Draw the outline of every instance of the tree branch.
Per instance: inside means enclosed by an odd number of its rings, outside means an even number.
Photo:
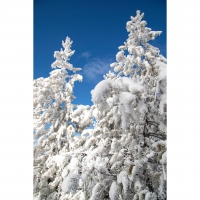
[[[151,136],[156,137],[160,139],[165,140],[166,138],[166,136],[157,134],[155,133],[148,133],[148,136]]]

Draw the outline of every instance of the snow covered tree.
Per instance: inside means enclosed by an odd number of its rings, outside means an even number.
[[[87,126],[92,122],[92,116],[88,106],[78,106],[75,113],[74,111],[77,106],[71,103],[74,98],[73,93],[74,81],[82,81],[82,76],[76,73],[81,68],[74,68],[73,65],[68,62],[69,58],[73,55],[75,51],[70,50],[72,42],[67,36],[65,43],[63,40],[62,45],[64,50],[57,51],[53,54],[56,60],[52,65],[52,68],[56,68],[50,74],[49,78],[39,78],[33,81],[33,100],[34,136],[34,195],[35,199],[58,199],[60,193],[62,180],[62,170],[65,164],[69,162],[69,157],[63,154],[74,148],[75,143],[71,144],[70,142],[73,141],[73,133],[77,131],[81,132]],[[80,117],[83,120],[77,123]],[[81,143],[76,143],[76,145],[81,145]],[[88,119],[84,119],[86,115]]]
[[[85,199],[109,199],[113,200],[122,199],[166,199],[166,116],[167,103],[166,100],[166,60],[160,53],[159,49],[149,44],[148,41],[154,40],[156,36],[160,35],[162,31],[151,31],[151,29],[146,27],[146,21],[142,21],[144,14],[137,11],[136,17],[131,17],[131,21],[127,22],[126,27],[129,33],[127,41],[123,45],[119,47],[119,51],[116,56],[116,62],[112,63],[110,67],[114,68],[115,73],[110,72],[104,76],[105,80],[99,82],[91,93],[94,104],[93,109],[93,114],[96,120],[94,128],[91,132],[87,142],[88,146],[84,149],[87,155],[81,162],[83,174],[80,179],[84,184]]]
[[[167,162],[166,158],[167,148],[166,139],[167,135],[166,128],[167,124],[166,79],[166,59],[160,53],[159,49],[149,44],[149,40],[154,40],[156,36],[160,35],[162,31],[151,31],[151,29],[146,27],[146,21],[142,21],[144,14],[137,11],[135,17],[131,17],[131,21],[127,21],[126,28],[129,33],[127,41],[123,45],[119,47],[119,51],[116,56],[116,61],[110,65],[114,70],[114,73],[110,72],[104,76],[104,80],[98,83],[95,88],[91,92],[94,105],[92,107],[80,105],[75,109],[71,103],[73,98],[72,93],[68,88],[73,88],[73,83],[79,76],[75,74],[69,77],[69,81],[65,83],[66,75],[66,69],[63,76],[62,87],[67,89],[55,90],[51,93],[46,92],[46,83],[45,79],[40,79],[36,80],[34,90],[34,100],[35,104],[34,109],[35,117],[36,121],[35,126],[36,145],[34,149],[34,189],[35,199],[86,200],[97,200],[101,199],[122,200],[141,200],[166,199],[166,185],[167,177],[166,166]],[[57,60],[53,66],[61,66],[60,74],[64,68],[66,60],[57,56]],[[50,79],[52,75],[46,79],[50,81],[49,89],[60,80],[60,76]],[[81,137],[72,137],[75,131],[80,133]],[[66,53],[71,55],[69,41]],[[87,129],[89,125],[92,121],[94,117],[93,128]],[[49,123],[52,126],[47,130],[44,125]],[[68,97],[68,101],[62,98],[64,94]],[[63,114],[64,118],[59,116],[58,111]],[[49,114],[48,108],[52,108],[51,114]],[[54,111],[53,104],[57,105]],[[62,51],[57,55],[63,55]],[[48,119],[52,116],[52,121]],[[62,59],[62,64],[56,64],[61,62]]]

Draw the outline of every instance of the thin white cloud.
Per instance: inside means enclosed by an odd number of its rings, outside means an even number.
[[[83,68],[83,72],[87,79],[90,80],[97,80],[103,77],[103,75],[104,75],[110,71],[112,71],[111,67],[110,66],[111,62],[112,64],[112,59],[102,59],[96,58],[89,61],[89,62],[85,64]]]
[[[83,52],[81,55],[82,58],[84,58],[88,59],[91,55],[91,53],[89,52]]]

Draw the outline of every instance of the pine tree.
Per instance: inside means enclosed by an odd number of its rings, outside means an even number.
[[[54,56],[57,60],[52,64],[52,68],[56,68],[50,73],[50,76],[46,78],[39,78],[34,81],[33,87],[34,111],[33,109],[34,127],[34,197],[37,199],[58,199],[61,190],[62,176],[62,171],[66,163],[68,163],[69,157],[64,154],[74,147],[69,143],[72,141],[74,132],[80,131],[91,123],[92,117],[90,113],[89,106],[78,106],[77,110],[75,105],[72,104],[72,100],[76,97],[73,96],[74,81],[82,81],[82,76],[75,72],[82,70],[79,68],[75,68],[68,61],[75,51],[71,50],[72,41],[67,37],[65,42],[62,42],[63,49],[54,52]],[[83,122],[77,123],[77,118],[87,113],[87,119]],[[74,112],[75,108],[77,112]]]
[[[94,147],[89,150],[88,154],[92,161],[90,165],[90,171],[88,178],[85,182],[86,186],[86,199],[102,199],[106,199],[109,192],[109,199],[166,199],[166,96],[166,59],[160,54],[159,49],[149,44],[148,40],[154,40],[156,36],[160,35],[162,31],[151,31],[151,29],[146,27],[146,21],[142,21],[144,14],[137,11],[136,17],[131,17],[131,21],[127,22],[127,30],[130,34],[127,40],[123,45],[119,47],[119,51],[116,56],[116,62],[110,64],[116,73],[109,73],[105,76],[105,80],[101,81],[92,92],[92,99],[94,103],[94,109],[93,113],[97,121],[90,138],[96,141]],[[95,179],[91,171],[96,172],[100,179]],[[82,164],[88,165],[88,160]],[[99,188],[98,192],[92,188]],[[92,187],[87,181],[92,182]]]

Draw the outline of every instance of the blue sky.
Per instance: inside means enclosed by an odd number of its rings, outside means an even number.
[[[128,33],[126,30],[126,22],[130,20],[130,16],[136,16],[136,10],[146,13],[143,19],[147,21],[147,27],[149,27],[156,31],[162,31],[162,34],[150,43],[159,48],[162,54],[166,57],[166,0],[110,0],[34,0],[34,39],[33,43],[34,49],[34,79],[41,77],[48,77],[51,70],[52,72],[51,64],[55,60],[53,56],[54,51],[59,51],[62,46],[61,43],[67,36],[73,40],[72,49],[76,51],[69,61],[75,67],[82,67],[81,75],[83,75],[83,83],[75,82],[74,94],[77,98],[72,103],[92,105],[90,92],[101,79],[102,81],[104,75],[111,69],[109,65],[115,61],[115,56],[118,51],[118,47],[124,43],[128,37]]]

